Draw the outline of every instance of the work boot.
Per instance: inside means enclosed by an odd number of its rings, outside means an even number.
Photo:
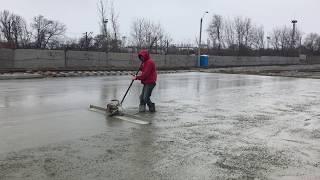
[[[146,106],[144,105],[139,105],[139,112],[145,112],[146,110]]]
[[[155,103],[150,103],[152,104],[148,105],[150,113],[151,112],[156,112],[155,105]]]

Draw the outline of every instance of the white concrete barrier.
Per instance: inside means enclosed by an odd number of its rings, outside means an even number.
[[[140,66],[140,62],[137,57],[137,53],[113,53],[81,51],[46,50],[30,49],[18,49],[14,50],[8,49],[0,49],[0,69],[15,68],[33,69],[48,68],[101,68],[137,68]],[[320,57],[307,57],[306,62],[301,62],[298,57],[282,57],[270,56],[254,57],[220,56],[209,56],[209,67],[247,66],[274,65],[287,65],[308,63],[315,64],[320,63]],[[197,56],[179,55],[156,55],[152,54],[151,56],[156,63],[158,68],[192,68],[197,66]]]
[[[54,50],[44,50],[24,49],[16,49],[14,53],[14,58],[13,60],[14,64],[14,68],[59,68],[64,67],[65,62],[64,61],[64,51]]]

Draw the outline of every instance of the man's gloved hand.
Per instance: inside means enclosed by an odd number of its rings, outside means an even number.
[[[134,75],[133,74],[131,79],[133,80],[136,80],[136,76]]]

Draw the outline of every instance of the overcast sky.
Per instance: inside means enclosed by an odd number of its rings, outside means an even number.
[[[120,31],[122,35],[129,36],[132,22],[137,18],[144,17],[156,22],[160,22],[164,28],[171,36],[175,42],[194,42],[195,37],[199,32],[199,21],[204,11],[210,11],[204,20],[204,26],[206,27],[210,18],[213,14],[219,14],[224,17],[233,18],[236,16],[250,17],[254,23],[264,26],[267,33],[271,31],[273,27],[286,25],[291,26],[290,21],[293,18],[297,18],[299,27],[304,33],[315,32],[320,33],[320,23],[318,20],[320,13],[319,9],[320,5],[320,0],[218,0],[123,0],[114,0],[115,9],[119,13]],[[97,0],[0,0],[0,10],[8,10],[24,17],[30,23],[33,17],[40,14],[48,18],[60,21],[67,25],[67,35],[71,37],[80,37],[85,31],[99,33],[97,7]]]

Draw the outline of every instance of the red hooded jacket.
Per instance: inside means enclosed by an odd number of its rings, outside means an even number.
[[[144,84],[155,84],[157,80],[157,75],[156,66],[154,62],[150,57],[149,53],[147,50],[143,50],[139,52],[139,56],[142,56],[144,60],[143,64],[142,65],[141,70],[142,74],[141,75],[136,77],[137,80],[141,80],[141,83]]]

